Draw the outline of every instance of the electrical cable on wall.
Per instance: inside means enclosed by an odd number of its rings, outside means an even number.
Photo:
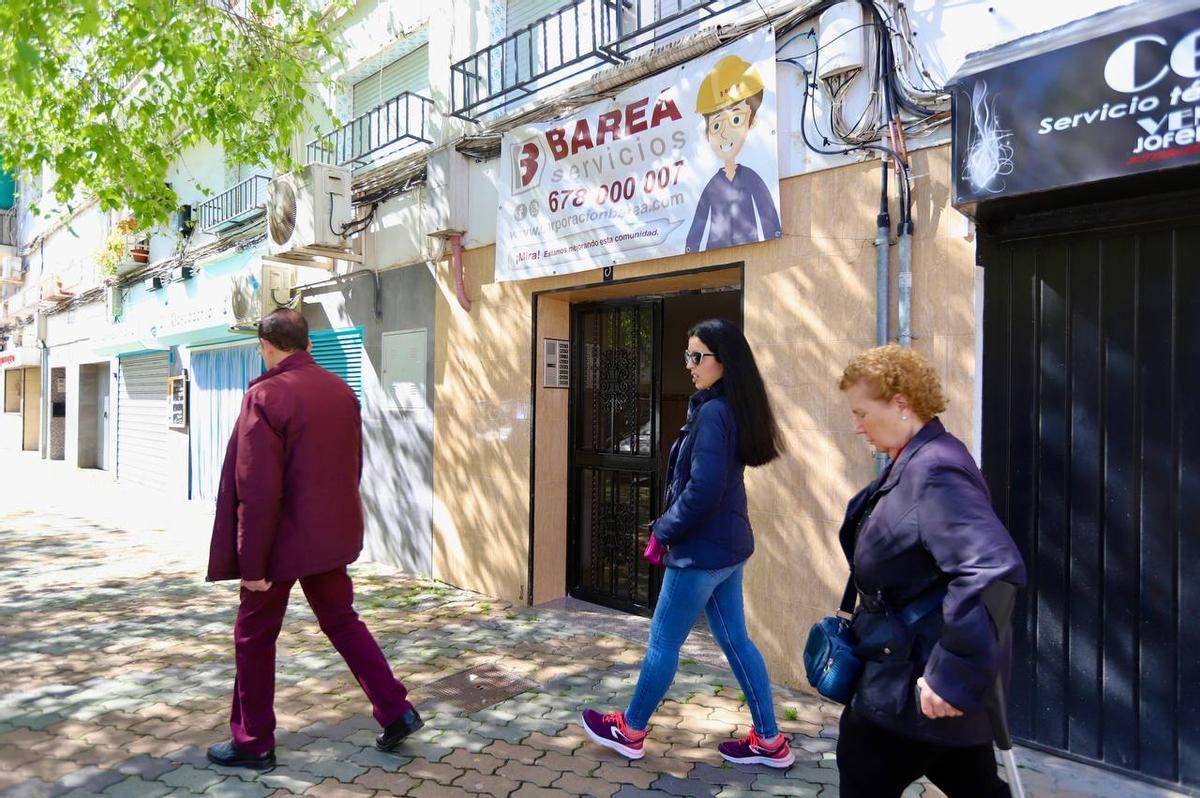
[[[804,123],[806,113],[811,113],[814,128],[819,132],[816,122],[815,111],[809,111],[809,94],[817,89],[817,84],[811,82],[809,72],[804,66],[789,59],[783,59],[780,63],[787,63],[801,70],[803,74],[805,86],[801,94],[802,103],[801,107],[800,124],[802,138],[809,149],[819,154],[835,156],[852,154],[861,151],[876,151],[891,157],[899,164],[903,178],[900,182],[901,200],[902,207],[906,212],[911,206],[911,193],[910,178],[907,165],[899,161],[898,154],[883,144],[865,143],[838,149],[826,149],[818,146],[809,140],[807,127]],[[829,143],[828,138],[823,136],[825,143]],[[907,219],[907,212],[902,218]]]
[[[902,140],[925,133],[949,121],[949,97],[945,90],[933,84],[931,75],[912,40],[911,27],[904,2],[896,2],[896,11],[891,11],[870,0],[841,0],[860,3],[871,19],[844,31],[825,42],[816,44],[812,51],[778,60],[808,69],[799,61],[814,58],[814,66],[810,74],[820,74],[820,50],[856,31],[869,27],[873,33],[872,46],[867,49],[868,62],[858,69],[819,79],[831,101],[831,128],[834,139],[850,144],[877,142],[888,130],[893,149],[904,155]],[[863,75],[871,76],[868,93],[863,109],[852,123],[845,119],[845,108],[852,85]],[[904,55],[904,65],[914,65],[921,77],[922,86],[915,86],[897,60],[897,46]],[[812,30],[790,37],[777,51],[781,51],[800,38],[814,37]],[[832,3],[814,7],[804,15],[804,21],[836,4]],[[796,19],[789,28],[789,32],[803,20]],[[821,134],[828,147],[832,137]]]

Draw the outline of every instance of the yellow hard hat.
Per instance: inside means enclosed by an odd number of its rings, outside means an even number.
[[[733,105],[763,91],[764,83],[758,71],[750,64],[736,55],[728,55],[720,60],[704,79],[697,94],[696,111],[702,114],[711,114]]]

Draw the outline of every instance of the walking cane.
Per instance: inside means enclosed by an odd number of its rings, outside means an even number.
[[[1026,798],[1018,770],[1007,720],[1003,675],[998,673],[989,695],[985,703],[995,743],[1000,752],[1005,769],[1011,798]],[[997,631],[1001,649],[1005,648],[1011,633],[1010,623],[1016,596],[1017,588],[1010,583],[999,581],[991,584],[983,593],[983,600]]]

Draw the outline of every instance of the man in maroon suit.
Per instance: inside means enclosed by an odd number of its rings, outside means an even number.
[[[220,480],[207,580],[241,579],[240,604],[234,630],[236,669],[230,726],[233,738],[208,748],[208,759],[218,765],[264,769],[274,767],[274,685],[275,647],[292,587],[298,580],[323,632],[345,660],[373,706],[374,717],[384,730],[376,739],[377,748],[389,751],[424,724],[374,639],[353,608],[353,588],[345,566],[357,560],[363,543],[363,520],[359,492],[362,463],[361,419],[357,397],[343,380],[316,364],[309,353],[308,326],[301,313],[281,308],[262,319],[258,340],[268,371],[250,383],[225,458]]]

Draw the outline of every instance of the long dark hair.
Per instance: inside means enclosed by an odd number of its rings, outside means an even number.
[[[777,458],[785,448],[755,359],[748,343],[740,329],[731,322],[721,319],[711,319],[696,323],[687,334],[699,338],[712,352],[723,366],[724,393],[733,410],[739,433],[739,453],[741,461],[749,466],[763,465]]]

